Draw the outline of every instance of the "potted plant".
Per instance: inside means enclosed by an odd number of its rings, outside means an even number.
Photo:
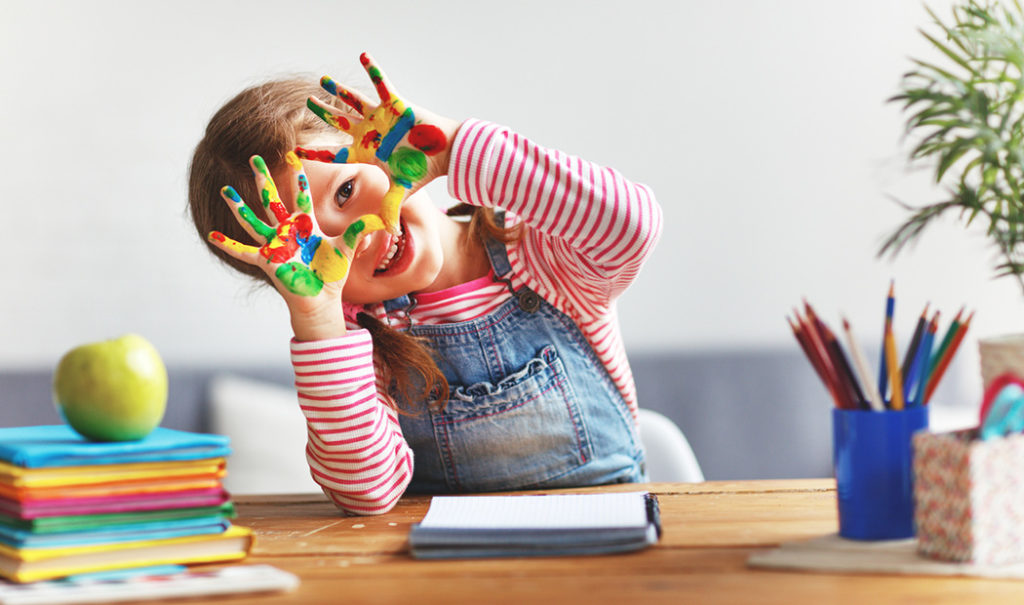
[[[957,213],[965,226],[980,223],[997,252],[996,277],[1016,280],[1024,293],[1024,13],[1018,0],[1004,2],[967,0],[954,6],[949,24],[927,10],[945,36],[922,35],[939,51],[939,62],[914,61],[915,67],[903,76],[899,93],[890,100],[903,104],[907,133],[914,141],[909,157],[911,164],[924,164],[934,171],[935,182],[944,186],[946,198],[927,205],[909,208],[909,217],[885,240],[878,254],[897,254],[938,218],[950,212]],[[983,381],[987,386],[998,374],[1018,368],[1016,373],[1024,376],[1024,334],[981,340],[980,347]]]

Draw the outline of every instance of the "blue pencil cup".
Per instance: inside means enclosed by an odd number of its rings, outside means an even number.
[[[837,487],[840,537],[858,540],[885,540],[909,538],[915,536],[914,513],[912,453],[911,437],[914,433],[928,427],[928,407],[918,406],[899,411],[872,411],[833,409],[833,458]]]

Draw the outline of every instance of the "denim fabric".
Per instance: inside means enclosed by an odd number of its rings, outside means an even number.
[[[579,328],[566,315],[524,288],[488,315],[467,322],[409,327],[412,333],[428,340],[450,385],[450,397],[442,409],[422,410],[399,417],[403,432],[414,453],[414,474],[409,491],[425,493],[477,491],[592,485],[646,480],[642,449],[629,408]],[[504,244],[489,241],[487,248],[496,274],[501,278],[510,271]],[[406,297],[385,303],[391,310],[409,304]]]

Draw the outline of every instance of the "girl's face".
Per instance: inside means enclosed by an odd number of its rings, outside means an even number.
[[[400,216],[401,236],[396,237],[382,230],[366,235],[357,246],[343,291],[343,300],[355,304],[379,302],[402,295],[427,289],[438,279],[443,266],[443,249],[439,222],[446,217],[421,190],[408,198],[402,206]],[[363,214],[380,214],[382,200],[390,185],[388,177],[379,167],[367,164],[334,164],[308,160],[302,160],[309,183],[314,215],[323,233],[329,237],[338,237]],[[282,200],[294,213],[295,185],[291,170],[286,168],[273,175],[279,187]]]

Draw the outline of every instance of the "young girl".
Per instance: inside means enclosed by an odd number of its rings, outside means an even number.
[[[661,213],[651,191],[614,171],[538,145],[502,127],[474,119],[459,123],[405,102],[368,55],[361,59],[381,99],[378,103],[323,78],[323,90],[299,80],[276,81],[245,90],[215,114],[195,152],[190,173],[190,205],[195,226],[217,255],[240,270],[273,283],[287,304],[294,333],[291,348],[299,402],[308,424],[307,458],[313,478],[342,510],[356,514],[386,513],[406,490],[435,493],[577,486],[646,480],[643,453],[637,434],[635,389],[618,328],[615,300],[634,279],[661,234]],[[449,193],[462,204],[443,214],[427,197],[421,186],[447,175]],[[247,176],[247,159],[256,178]]]

